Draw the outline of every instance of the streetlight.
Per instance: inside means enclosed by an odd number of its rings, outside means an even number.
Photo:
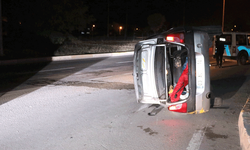
[[[123,28],[121,25],[119,28],[119,35],[121,35],[121,31]]]
[[[92,38],[93,40],[93,36],[94,32],[93,34],[93,29],[95,26],[96,25],[92,25]]]
[[[223,0],[223,10],[222,23],[222,32],[224,32],[224,22],[225,8],[225,0]]]
[[[2,7],[1,9],[2,4],[1,0],[0,1],[0,56],[4,56],[3,48],[3,44],[2,33]]]

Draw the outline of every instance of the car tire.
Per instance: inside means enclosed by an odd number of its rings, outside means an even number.
[[[216,97],[215,96],[214,101],[213,107],[221,107],[223,103],[223,101],[220,97]]]
[[[247,55],[243,53],[241,53],[238,57],[238,62],[237,60],[238,65],[245,65],[247,60]]]

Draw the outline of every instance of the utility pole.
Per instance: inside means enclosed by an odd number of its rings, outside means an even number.
[[[108,2],[108,9],[107,22],[107,37],[109,37],[109,0],[107,0]]]
[[[225,9],[225,0],[223,0],[223,9],[222,22],[222,32],[224,32],[224,23]]]
[[[3,44],[2,33],[2,7],[1,2],[2,4],[1,0],[0,1],[0,56],[4,56],[3,48]]]
[[[128,5],[126,1],[125,0],[126,6],[126,18],[125,31],[124,38],[126,41],[127,35],[128,21]]]

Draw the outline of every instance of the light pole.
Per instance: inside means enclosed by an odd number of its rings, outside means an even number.
[[[108,12],[107,17],[107,37],[109,37],[109,0],[107,0],[108,6],[108,11],[107,14]]]
[[[92,40],[93,38],[93,33],[94,35],[93,29],[95,26],[96,25],[92,25]]]
[[[3,44],[2,33],[2,13],[1,2],[2,4],[1,0],[0,1],[0,56],[4,56],[3,48]]]
[[[225,0],[223,0],[223,9],[222,22],[222,32],[224,32],[224,23],[225,9]]]

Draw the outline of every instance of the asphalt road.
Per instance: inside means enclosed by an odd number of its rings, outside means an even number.
[[[13,150],[28,149],[41,149],[66,150],[70,149],[79,150],[125,150],[155,150],[153,149],[164,150],[168,149],[175,150],[181,150],[186,149],[191,150],[216,150],[231,149],[236,150],[240,149],[239,136],[237,123],[240,111],[248,96],[250,90],[250,86],[245,84],[249,77],[250,71],[248,71],[249,65],[243,66],[236,66],[234,62],[225,62],[224,68],[215,68],[212,61],[211,72],[211,85],[214,96],[219,97],[223,99],[223,106],[211,109],[208,113],[196,115],[192,115],[169,112],[167,109],[163,109],[155,116],[148,116],[148,114],[153,108],[153,106],[136,103],[132,75],[132,55],[109,57],[52,62],[48,64],[41,64],[36,67],[32,66],[32,70],[28,69],[12,70],[13,66],[0,77],[5,80],[1,82],[0,113],[0,149]],[[15,80],[9,79],[15,75]]]

